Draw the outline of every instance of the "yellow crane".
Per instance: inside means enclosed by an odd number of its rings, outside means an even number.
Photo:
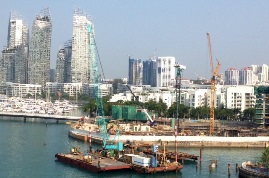
[[[207,33],[208,43],[210,59],[211,71],[212,76],[211,79],[211,88],[210,105],[210,128],[209,133],[212,137],[214,134],[214,127],[215,113],[216,95],[216,79],[219,75],[220,64],[218,60],[217,61],[218,63],[215,70],[214,69],[213,59],[212,56],[212,49],[211,44],[210,35],[211,34]]]

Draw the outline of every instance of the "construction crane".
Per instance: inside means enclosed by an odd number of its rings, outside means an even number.
[[[99,56],[97,50],[94,34],[93,24],[89,23],[87,25],[88,34],[90,38],[89,42],[88,43],[90,59],[91,59],[90,70],[91,82],[93,83],[94,87],[94,92],[96,101],[97,115],[96,117],[100,127],[100,131],[102,135],[103,145],[103,149],[108,150],[115,150],[122,151],[123,149],[123,143],[118,141],[117,144],[109,144],[106,142],[110,139],[108,139],[108,131],[106,125],[104,114],[103,102],[102,97],[102,92],[100,87],[101,83],[101,76],[98,70],[97,59],[100,62]],[[119,137],[119,128],[118,130],[115,137],[112,141],[117,137]]]
[[[207,33],[208,43],[210,59],[211,71],[211,89],[210,106],[210,128],[209,133],[212,137],[214,134],[214,127],[215,113],[216,95],[216,79],[219,75],[220,64],[218,60],[216,61],[218,62],[215,70],[214,71],[214,66],[212,54],[212,49],[211,44],[210,35],[211,34]]]
[[[138,102],[142,109],[142,113],[143,112],[146,114],[147,118],[147,119],[150,123],[151,128],[152,126],[156,126],[157,125],[156,121],[154,121],[150,115],[149,115],[147,111],[144,107],[143,104],[142,105],[139,101],[139,98],[132,92],[131,88],[127,85],[126,86],[132,94],[134,96],[134,100],[136,100]]]

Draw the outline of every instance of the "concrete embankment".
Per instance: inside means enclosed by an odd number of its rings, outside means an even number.
[[[269,147],[269,137],[225,137],[203,136],[177,136],[177,143],[179,147],[230,147],[259,148]],[[148,136],[126,135],[120,135],[119,140],[124,142],[129,141],[138,144],[147,144],[151,145],[153,144],[166,145],[169,147],[175,147],[175,136]],[[91,135],[85,132],[70,131],[68,136],[81,140],[85,141],[89,141],[90,137],[91,137],[93,143],[102,144],[102,138],[100,133],[91,133]],[[115,140],[115,136],[111,135],[108,138],[108,140]]]

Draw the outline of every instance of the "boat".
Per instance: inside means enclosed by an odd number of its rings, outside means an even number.
[[[268,170],[269,169],[263,166],[264,165],[255,164],[249,161],[247,162],[243,162],[241,166],[239,168],[239,177],[244,178],[269,178]]]
[[[173,165],[164,166],[156,167],[143,167],[134,165],[132,168],[137,172],[145,174],[149,174],[161,172],[167,172],[176,171],[174,172],[180,171],[183,167],[183,165],[179,164],[180,165],[175,164]]]

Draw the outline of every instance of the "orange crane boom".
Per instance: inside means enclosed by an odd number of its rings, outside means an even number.
[[[215,114],[216,96],[216,79],[219,75],[218,72],[219,74],[220,65],[219,60],[215,70],[214,69],[213,59],[212,54],[212,49],[211,44],[210,35],[211,34],[207,33],[208,41],[209,52],[210,58],[211,72],[212,76],[211,81],[211,88],[210,105],[210,128],[209,133],[212,137],[214,134],[214,128],[215,124],[214,123],[215,118]]]

